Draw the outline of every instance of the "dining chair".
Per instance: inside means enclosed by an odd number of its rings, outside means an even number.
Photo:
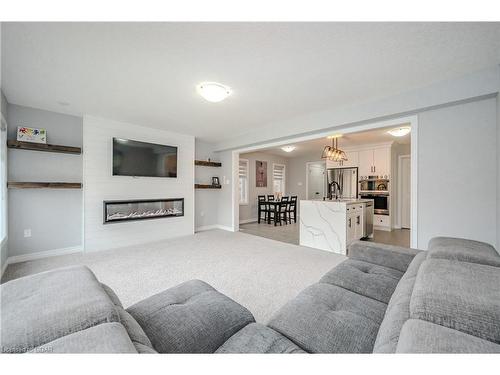
[[[288,205],[287,212],[287,217],[291,225],[292,221],[292,215],[295,224],[297,221],[297,196],[291,196],[290,201]]]
[[[277,208],[277,214],[275,218],[275,227],[278,223],[278,221],[281,227],[283,221],[286,224],[288,224],[287,211],[289,203],[289,196],[284,196],[286,197],[282,197],[280,203]]]
[[[269,210],[269,206],[266,203],[266,196],[264,195],[259,195],[258,198],[258,223],[260,224],[262,212],[264,213],[264,221],[268,221]]]

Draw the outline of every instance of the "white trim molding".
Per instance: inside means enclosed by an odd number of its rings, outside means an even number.
[[[6,263],[7,265],[22,262],[34,260],[43,258],[56,256],[65,255],[76,253],[83,252],[83,246],[79,245],[81,246],[70,247],[39,252],[8,257]]]
[[[201,232],[218,229],[227,231],[234,232],[233,228],[227,226],[216,224],[212,225],[209,225],[197,227],[195,230],[195,233]]]

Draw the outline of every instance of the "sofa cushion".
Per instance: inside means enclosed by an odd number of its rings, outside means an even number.
[[[404,273],[413,259],[413,258],[422,251],[414,249],[397,246],[365,241],[354,241],[349,247],[347,253],[349,258],[367,262],[394,269]]]
[[[321,278],[320,283],[325,283],[335,285],[387,304],[389,301],[403,273],[397,270],[365,262],[352,259],[348,259],[337,266],[330,271]]]
[[[417,276],[410,304],[410,316],[415,319],[420,319],[451,328],[491,341],[500,342],[500,268],[471,263],[459,262],[437,259],[427,259],[422,265]]]
[[[464,239],[445,237],[436,237],[430,240],[428,248],[428,258],[443,259],[475,263],[500,267],[500,256],[493,246],[483,242]]]
[[[151,342],[139,324],[127,311],[122,308],[117,308],[119,315],[120,319],[120,323],[124,326],[131,340],[138,351],[147,351],[148,349],[144,349],[145,346],[152,350],[154,350]]]
[[[401,332],[397,348],[397,353],[500,353],[500,345],[494,343],[456,330],[420,320],[410,319],[405,323]]]
[[[140,325],[151,341],[155,349],[161,353],[213,353],[230,337],[248,324],[254,322],[254,318],[248,310],[202,281],[192,280],[150,297],[126,309]]]
[[[105,284],[101,283],[101,285],[106,293],[115,305],[119,307],[123,308],[123,306],[120,300],[114,291],[114,290]]]
[[[32,353],[137,353],[137,352],[124,327],[118,323],[104,323],[96,326],[64,336],[31,350]]]
[[[387,305],[378,301],[368,298],[331,284],[317,283],[307,288],[277,312],[267,325],[282,334],[306,351],[316,353],[366,353],[371,352],[380,323],[383,318],[384,312]]]
[[[392,353],[396,352],[396,348],[398,343],[400,332],[404,324],[410,318],[410,301],[416,278],[419,268],[426,258],[427,254],[423,252],[416,255],[398,284],[390,300],[377,336],[374,347],[374,352],[381,353]]]
[[[10,351],[25,352],[66,335],[80,331],[105,322],[118,322],[119,318],[116,307],[93,274],[87,267],[79,266],[49,271],[13,280],[0,286],[1,310],[1,331],[0,338],[2,351]]]
[[[304,351],[284,336],[268,327],[258,323],[253,323],[248,325],[235,334],[224,343],[215,353],[305,353]]]

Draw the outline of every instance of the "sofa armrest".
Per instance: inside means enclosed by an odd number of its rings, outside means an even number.
[[[421,250],[371,242],[363,241],[356,241],[349,246],[347,254],[349,258],[359,260],[405,272],[415,255],[421,252]]]
[[[142,328],[150,340],[155,350],[161,353],[213,353],[229,338],[248,324],[255,322],[253,315],[245,308],[209,285],[199,280],[191,280],[145,299],[126,309]]]

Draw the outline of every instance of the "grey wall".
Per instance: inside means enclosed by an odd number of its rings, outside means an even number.
[[[272,173],[273,163],[278,164],[283,164],[286,166],[285,175],[285,185],[286,195],[290,192],[288,184],[288,159],[286,158],[262,152],[254,152],[250,153],[240,154],[240,158],[249,160],[249,201],[247,205],[239,205],[239,222],[251,220],[256,220],[258,212],[257,201],[258,195],[264,195],[273,194],[272,179],[273,174]],[[263,161],[267,161],[267,187],[256,187],[256,160]]]
[[[288,178],[290,193],[294,195],[298,195],[298,199],[307,199],[306,190],[306,163],[310,162],[314,162],[321,161],[321,154],[322,150],[318,150],[318,152],[315,152],[308,155],[292,158],[289,159],[289,171]]]
[[[3,92],[3,91],[0,90],[1,96],[1,112],[4,116],[4,118],[7,118],[8,106],[8,102]]]
[[[233,173],[237,177],[238,163],[235,157],[233,161],[233,155],[232,151],[226,151],[217,153],[218,158],[222,163],[221,171],[219,172],[223,178],[221,180],[222,188],[219,192],[217,201],[218,205],[217,214],[217,221],[218,225],[232,229],[235,224],[235,219],[232,205],[233,201],[233,183],[232,179]]]
[[[218,200],[221,191],[216,189],[195,189],[195,229],[207,229],[212,226],[218,224]],[[217,167],[213,167],[195,166],[195,183],[210,184],[212,180],[212,177],[218,177],[221,181],[221,168]],[[200,160],[208,160],[209,157],[212,161],[219,161],[219,157],[213,151],[215,145],[197,140],[195,142],[195,159]]]
[[[8,202],[9,238],[9,257],[39,252],[80,246],[82,241],[82,190],[20,189],[10,189]],[[78,155],[60,154],[42,152],[8,149],[8,181],[45,181],[82,182],[82,157]],[[16,139],[16,130],[18,126],[40,127],[47,129],[47,139],[49,143],[73,146],[82,146],[82,118],[37,109],[14,105],[8,105],[8,139]],[[24,238],[23,233],[24,229],[31,229],[32,237]]]
[[[8,236],[4,241],[0,243],[0,270],[3,270],[7,260],[8,254]],[[3,117],[7,120],[8,114],[8,103],[3,91],[0,90],[1,102],[1,113]],[[6,144],[2,142],[1,146],[0,144],[2,155],[5,150]],[[0,221],[3,225],[4,220],[9,220],[5,217],[1,217]],[[7,204],[8,197],[2,197]],[[2,128],[1,132],[8,131]]]
[[[484,241],[495,245],[498,226],[496,219],[497,211],[497,180],[494,162],[497,158],[497,148],[496,99],[488,99],[420,113],[418,120],[418,247],[426,249],[430,238],[437,235],[454,236]]]
[[[497,110],[497,201],[496,199],[497,205],[497,226],[496,230],[497,234],[497,250],[500,254],[500,94],[497,94],[497,104],[496,102]]]

